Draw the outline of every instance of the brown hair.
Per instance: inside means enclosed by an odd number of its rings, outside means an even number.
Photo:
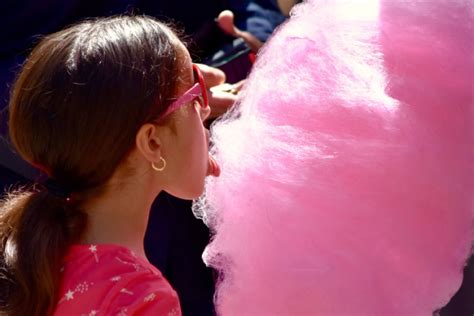
[[[44,169],[57,185],[75,192],[97,191],[108,179],[134,146],[135,135],[142,124],[153,121],[166,110],[176,90],[177,81],[178,39],[168,27],[151,18],[142,16],[122,16],[86,21],[44,38],[32,52],[22,69],[13,88],[10,103],[10,136],[17,150],[25,160]],[[68,201],[46,190],[32,188],[9,194],[0,207],[0,312],[15,315],[44,315],[53,313],[58,297],[61,262],[69,246],[80,239],[87,225],[87,216],[81,208],[81,199]]]

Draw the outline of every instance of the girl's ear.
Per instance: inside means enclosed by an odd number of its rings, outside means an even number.
[[[138,150],[150,163],[159,161],[162,154],[162,143],[158,131],[158,127],[150,123],[145,123],[147,124],[142,125],[137,133],[136,138],[136,146]]]

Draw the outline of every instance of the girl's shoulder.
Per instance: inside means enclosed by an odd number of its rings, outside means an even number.
[[[124,247],[113,245],[76,245],[71,248],[64,261],[64,266],[61,270],[61,287],[58,304],[55,315],[177,315],[181,315],[177,294],[158,270],[147,261],[134,255],[131,251]]]

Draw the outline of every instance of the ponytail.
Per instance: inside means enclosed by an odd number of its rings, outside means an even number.
[[[8,195],[0,205],[0,244],[2,256],[0,260],[0,314],[5,313],[9,315],[22,316],[48,315],[52,314],[58,300],[57,296],[59,291],[61,265],[67,250],[71,244],[78,241],[85,229],[87,218],[86,214],[73,204],[44,190],[39,191],[35,190],[12,193]]]

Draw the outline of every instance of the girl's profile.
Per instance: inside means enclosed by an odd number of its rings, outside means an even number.
[[[166,191],[180,198],[193,199],[202,193],[206,175],[219,175],[219,167],[208,154],[208,135],[202,123],[210,113],[204,82],[198,67],[192,64],[188,51],[171,29],[166,25],[146,16],[120,16],[85,21],[45,37],[34,49],[20,71],[11,92],[9,127],[14,147],[24,159],[48,175],[47,181],[12,193],[2,202],[0,216],[0,245],[3,256],[0,264],[1,312],[13,315],[119,315],[130,314],[177,315],[181,313],[177,295],[158,270],[145,259],[143,240],[151,204],[159,191]]]

